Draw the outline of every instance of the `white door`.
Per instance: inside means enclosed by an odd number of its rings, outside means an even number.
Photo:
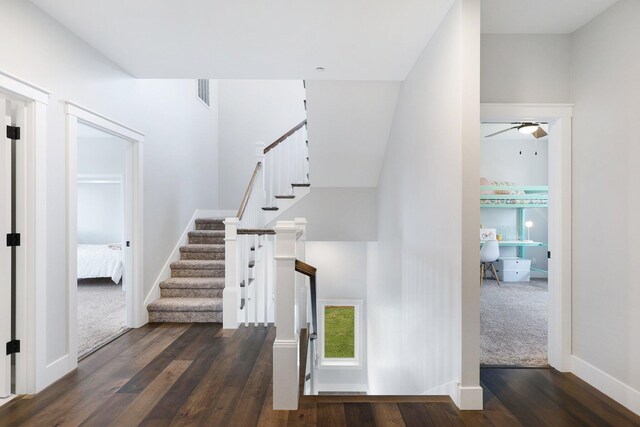
[[[11,356],[6,354],[6,345],[11,339],[12,317],[12,251],[5,241],[7,234],[11,233],[12,206],[11,202],[12,172],[11,140],[7,138],[7,126],[11,124],[11,120],[8,116],[7,105],[7,100],[0,96],[0,398],[9,396],[11,392]]]

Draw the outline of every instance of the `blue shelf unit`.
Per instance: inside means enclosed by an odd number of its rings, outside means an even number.
[[[486,209],[517,209],[517,226],[520,236],[525,236],[526,232],[526,209],[533,209],[548,208],[548,186],[480,186],[480,196],[481,208]],[[526,248],[533,246],[548,246],[547,242],[517,241],[508,241],[500,244],[500,246],[506,246],[517,247],[519,257],[525,258],[526,254]],[[532,271],[547,273],[546,270],[539,269],[531,267]]]

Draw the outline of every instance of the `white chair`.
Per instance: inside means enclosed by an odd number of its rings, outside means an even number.
[[[500,255],[499,244],[497,240],[487,240],[484,241],[480,251],[480,284],[482,287],[482,282],[485,278],[486,272],[489,269],[493,274],[498,284],[500,284],[494,265],[492,263],[498,259]]]

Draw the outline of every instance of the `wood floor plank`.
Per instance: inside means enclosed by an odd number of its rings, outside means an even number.
[[[36,413],[21,424],[28,426],[57,425],[76,425],[92,414],[98,407],[106,401],[133,376],[142,369],[165,348],[169,345],[182,333],[186,330],[188,326],[176,326],[156,329],[133,346],[138,351],[139,343],[145,341],[148,346],[148,351],[143,353],[136,352],[136,357],[124,356],[128,350],[108,363],[76,386],[63,393],[43,411]],[[149,336],[154,336],[154,340],[150,343],[145,339]],[[162,333],[156,334],[159,329]]]
[[[273,390],[272,375],[270,374],[271,381],[270,381],[257,425],[260,427],[282,427],[287,425],[288,421],[288,411],[278,410],[273,410]]]
[[[489,389],[485,385],[481,383],[483,390],[483,411],[459,411],[460,415],[466,426],[471,427],[479,426],[484,427],[492,426],[497,427],[522,427],[522,425]]]
[[[318,427],[336,427],[347,426],[344,409],[344,405],[341,403],[317,403],[317,423]]]
[[[242,352],[242,357],[236,357],[234,363],[225,377],[221,388],[217,392],[214,400],[215,404],[208,408],[202,420],[210,425],[228,425],[234,413],[239,398],[246,384],[255,365],[263,345],[267,332],[264,328],[253,328],[253,333],[252,338]]]
[[[122,414],[108,424],[111,426],[132,426],[139,425],[148,413],[192,363],[192,361],[186,360],[175,360],[170,362],[167,366],[131,403]]]
[[[399,409],[396,403],[373,403],[372,408],[375,420],[377,426],[402,427],[406,426],[403,419]]]
[[[600,417],[587,406],[583,404],[572,396],[564,391],[563,387],[553,387],[549,379],[541,374],[539,370],[531,370],[526,377],[527,386],[536,389],[538,393],[545,396],[554,402],[558,409],[569,415],[573,418],[579,420],[581,425],[594,427],[611,425],[605,420]]]
[[[183,333],[179,336],[129,381],[117,392],[122,393],[139,393],[143,390],[174,360],[201,334],[204,332],[201,325],[193,324]]]
[[[421,403],[410,403],[402,402],[397,404],[407,427],[439,426],[436,424],[429,414],[425,405]]]
[[[489,388],[509,409],[524,426],[533,426],[582,425],[581,420],[573,414],[564,410],[551,398],[543,393],[532,393],[531,391],[535,370],[531,369],[509,370],[496,369],[488,371],[484,371],[481,375],[482,380]]]
[[[224,340],[219,338],[215,329],[208,329],[201,337],[205,343],[203,347],[191,350],[199,352],[189,357],[194,361],[170,389],[147,415],[141,424],[158,427],[164,425],[169,425],[181,407],[212,366],[222,349]],[[183,357],[187,358],[185,353]]]
[[[441,426],[463,427],[465,426],[464,422],[460,416],[459,411],[451,405],[442,403],[423,403],[429,415],[436,425]]]
[[[273,365],[273,345],[276,334],[275,327],[269,326],[267,330],[267,335],[259,355],[247,382],[244,387],[236,405],[232,416],[229,422],[229,426],[253,426],[257,424],[261,414],[261,412],[271,381]]]
[[[273,411],[272,348],[275,337],[275,327],[240,327],[234,332],[221,333],[220,325],[161,324],[131,331],[81,362],[78,369],[33,398],[20,398],[0,408],[0,426],[104,426],[108,425],[179,426],[283,426],[287,425],[324,426],[430,426],[491,426],[495,427],[548,426],[640,426],[640,418],[573,375],[563,374],[553,370],[497,369],[481,369],[485,411],[459,411],[448,396],[301,396],[298,411]]]
[[[348,426],[376,427],[376,423],[373,411],[370,403],[345,403],[344,407],[345,419]]]
[[[114,393],[110,398],[101,405],[79,425],[83,427],[104,426],[108,425],[111,420],[123,413],[130,404],[135,398],[137,396],[123,393]]]
[[[289,411],[287,422],[287,426],[317,426],[317,404],[314,402],[305,401],[307,402],[299,402],[298,410],[294,411]]]
[[[142,338],[155,330],[155,326],[146,326],[130,331],[80,362],[78,368],[65,376],[54,385],[37,394],[37,398],[16,400],[0,408],[0,426],[9,425],[14,426],[23,424],[26,420],[50,405],[60,398],[60,389],[71,389],[78,387],[92,377],[96,378],[96,374],[104,371],[106,365],[110,363],[114,366],[113,359],[125,349],[139,342]]]
[[[246,350],[253,344],[252,339],[258,333],[252,328],[241,328],[234,335],[233,339],[227,340],[222,343],[223,347],[215,360],[202,378],[200,382],[187,398],[174,417],[172,421],[172,425],[179,426],[190,426],[205,422],[203,418],[211,407],[218,404],[217,395],[220,389],[223,388],[225,379],[234,365],[237,359],[244,358]]]
[[[591,411],[609,424],[622,427],[640,426],[640,417],[635,414],[574,375],[572,374],[562,374],[554,370],[543,370],[539,373],[546,377],[550,383],[561,388],[565,392],[581,403]]]

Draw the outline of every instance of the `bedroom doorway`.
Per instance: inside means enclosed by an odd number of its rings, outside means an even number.
[[[77,130],[77,326],[78,358],[80,359],[106,344],[127,330],[127,318],[126,295],[130,287],[127,273],[125,251],[127,243],[125,225],[127,213],[126,207],[132,203],[125,198],[132,192],[125,190],[130,181],[130,174],[127,168],[127,153],[130,142],[85,123],[79,123]]]
[[[131,328],[138,327],[145,323],[143,315],[142,276],[142,146],[144,135],[87,109],[68,102],[66,106],[67,114],[67,160],[68,240],[69,352],[75,362],[95,351]]]
[[[480,125],[480,161],[481,287],[481,350],[480,355],[481,365],[492,367],[548,367],[548,262],[547,253],[549,244],[548,231],[549,218],[548,199],[549,190],[548,173],[548,123],[536,123],[519,131],[517,125],[511,122],[485,122]]]
[[[568,104],[481,104],[481,123],[508,124],[492,132],[512,128],[509,132],[527,133],[535,141],[546,135],[546,170],[547,185],[537,185],[532,179],[543,180],[545,174],[541,167],[537,169],[538,176],[518,176],[519,184],[528,188],[507,188],[508,194],[502,194],[504,189],[500,187],[496,193],[494,186],[512,187],[499,183],[486,183],[481,188],[480,199],[499,204],[512,203],[503,209],[518,211],[515,230],[501,220],[495,224],[504,226],[500,229],[504,241],[507,233],[516,238],[516,257],[531,260],[536,256],[536,263],[532,267],[542,270],[546,261],[547,288],[537,304],[546,308],[546,335],[546,353],[548,365],[562,372],[570,372],[572,363],[571,344],[571,152],[572,136],[571,129],[573,106]],[[540,160],[541,151],[536,155],[536,149],[545,149],[533,141],[526,149],[530,151],[534,162],[536,157]],[[503,273],[508,271],[511,276],[524,269],[520,266],[507,268],[502,264]],[[547,218],[528,216],[528,210],[537,210]],[[533,256],[532,247],[541,247],[541,253]],[[536,246],[544,241],[545,233],[547,237],[546,245]],[[542,205],[533,207],[534,200]],[[538,231],[538,225],[546,226],[546,234],[543,226]],[[525,305],[518,313],[529,308]],[[523,243],[535,245],[521,247]],[[520,157],[520,150],[513,155]],[[524,168],[516,173],[525,173]],[[501,266],[494,264],[496,270]],[[529,326],[524,322],[524,328]]]

